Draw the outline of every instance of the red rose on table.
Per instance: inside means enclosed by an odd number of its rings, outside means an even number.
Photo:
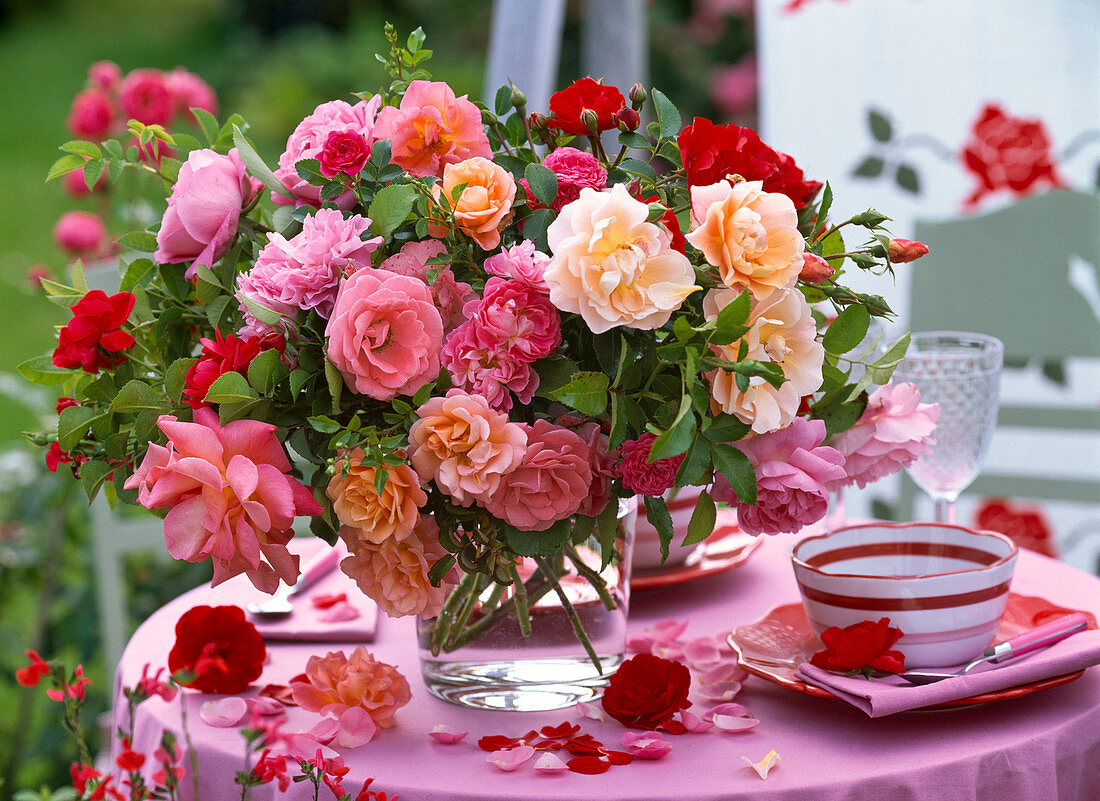
[[[986,499],[976,513],[977,528],[997,531],[1008,536],[1020,546],[1054,558],[1059,557],[1049,524],[1038,508],[1011,508],[1006,501],[999,499]]]
[[[970,138],[962,152],[963,165],[979,179],[979,185],[964,202],[965,207],[974,207],[988,194],[1001,189],[1011,190],[1018,196],[1025,195],[1037,182],[1044,181],[1055,187],[1065,186],[1063,180],[1057,175],[1049,136],[1041,120],[1012,117],[996,104],[987,104],[974,124]]]
[[[811,664],[822,669],[844,672],[878,670],[891,673],[900,673],[904,671],[904,656],[901,652],[889,649],[904,635],[898,628],[890,628],[890,618],[881,618],[877,622],[866,620],[844,628],[834,627],[826,629],[821,635],[821,639],[826,648],[811,656]]]
[[[252,361],[260,352],[274,348],[281,353],[286,345],[282,334],[269,334],[262,337],[241,338],[231,334],[223,338],[217,330],[214,340],[204,338],[200,340],[203,346],[201,356],[186,372],[184,394],[186,402],[194,409],[207,405],[203,400],[211,385],[220,377],[229,372],[238,372],[247,376],[247,370]]]
[[[361,172],[371,155],[371,146],[363,135],[355,131],[347,130],[343,131],[333,131],[328,134],[318,158],[321,172],[326,178],[333,178],[340,172],[354,177]]]
[[[681,663],[664,659],[648,654],[639,654],[621,664],[611,679],[602,699],[602,706],[606,713],[627,727],[652,730],[673,717],[676,712],[691,705],[688,696],[691,678],[688,668]]]
[[[263,664],[266,658],[266,649],[262,638],[254,626],[245,619],[244,610],[235,606],[197,606],[185,613],[176,624],[176,641],[168,657],[168,668],[174,674],[180,671],[186,671],[195,677],[187,686],[205,693],[235,694],[240,692],[261,675]]]
[[[91,290],[71,308],[73,318],[59,333],[59,343],[53,354],[53,365],[63,368],[73,368],[78,366],[88,373],[98,373],[101,368],[113,368],[126,359],[121,352],[133,346],[136,342],[130,334],[121,330],[135,304],[135,296],[128,292],[120,292],[108,297],[102,290]]]
[[[552,94],[549,103],[550,117],[547,124],[566,133],[578,135],[588,135],[591,131],[581,122],[581,115],[587,108],[596,113],[598,131],[602,132],[616,127],[615,114],[625,107],[625,98],[619,90],[612,86],[606,86],[587,76],[575,82],[565,89]]]
[[[803,172],[791,157],[766,145],[753,129],[732,125],[720,126],[704,118],[696,117],[691,125],[683,129],[678,138],[688,186],[705,186],[724,180],[727,175],[739,175],[750,181],[762,181],[764,191],[786,194],[800,210],[813,198],[822,186],[821,182],[805,180]]]

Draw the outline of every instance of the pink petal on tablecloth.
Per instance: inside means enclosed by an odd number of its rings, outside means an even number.
[[[697,675],[700,684],[715,684],[727,681],[743,681],[747,678],[748,674],[746,670],[734,661],[719,663],[716,667],[714,667]]]
[[[633,756],[643,759],[658,759],[667,755],[672,749],[672,743],[663,739],[660,733],[651,731],[643,732],[628,732],[623,734],[622,743]]]
[[[345,601],[336,604],[329,608],[323,613],[318,615],[318,620],[323,623],[336,623],[345,622],[359,618],[361,614],[358,608]]]
[[[725,732],[734,732],[745,731],[756,726],[759,722],[745,706],[731,702],[714,707],[705,717],[713,722],[716,728]]]
[[[266,696],[259,696],[246,699],[245,698],[249,713],[257,714],[263,716],[271,716],[284,714],[286,709],[284,704],[274,698]]]
[[[510,772],[515,770],[535,755],[534,747],[524,745],[510,749],[493,752],[487,755],[487,762],[501,770]]]
[[[331,743],[335,738],[340,729],[339,721],[333,717],[323,716],[309,730],[295,733],[311,739],[320,744],[327,745]]]
[[[347,601],[347,597],[346,593],[333,593],[329,594],[318,594],[311,599],[312,605],[316,608],[321,609],[325,609]]]
[[[248,711],[248,706],[244,698],[232,696],[216,700],[207,701],[203,703],[200,709],[200,718],[208,725],[222,728],[235,726],[244,718]]]
[[[719,663],[722,658],[722,652],[711,637],[701,637],[690,641],[684,647],[684,657],[695,670],[706,670]]]
[[[459,731],[454,727],[441,723],[435,725],[428,735],[442,744],[454,744],[459,742],[467,736],[468,731]]]
[[[710,702],[726,703],[731,701],[735,698],[742,688],[741,682],[737,681],[726,681],[724,682],[709,684],[700,684],[697,690],[698,694],[704,699]]]
[[[749,757],[743,756],[740,758],[749,765],[757,774],[762,780],[766,780],[771,769],[779,765],[781,760],[777,752],[773,748],[762,759],[754,763]]]
[[[339,728],[332,742],[334,746],[341,748],[355,748],[370,742],[378,731],[379,727],[364,708],[356,706],[345,710],[338,718]]]
[[[554,753],[547,751],[542,754],[535,763],[533,767],[537,771],[548,774],[556,774],[568,770],[568,766]]]
[[[594,703],[582,701],[578,701],[575,706],[577,713],[582,717],[602,722],[606,722],[606,715],[599,706]]]
[[[695,733],[702,733],[708,731],[714,727],[714,722],[703,719],[688,710],[679,710],[680,721],[687,731]]]

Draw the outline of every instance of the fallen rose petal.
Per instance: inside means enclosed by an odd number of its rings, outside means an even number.
[[[327,745],[331,743],[337,735],[340,729],[339,721],[335,718],[326,716],[317,721],[313,727],[306,731],[302,731],[295,733],[313,740],[320,744]]]
[[[288,685],[282,685],[270,684],[263,687],[259,692],[259,696],[264,697],[269,697],[288,707],[297,706],[293,699],[293,695]]]
[[[495,752],[512,748],[524,744],[520,738],[513,738],[502,735],[488,735],[478,739],[478,745],[481,750],[491,752]]]
[[[268,696],[258,696],[251,698],[245,699],[249,713],[257,714],[263,716],[270,716],[285,714],[285,705],[278,700]]]
[[[621,751],[608,750],[604,750],[603,754],[609,759],[612,764],[619,765],[624,765],[628,764],[633,760],[633,756],[629,753]]]
[[[697,675],[700,684],[716,684],[728,681],[737,681],[742,682],[747,678],[748,674],[741,665],[731,661],[722,663],[704,672]]]
[[[326,609],[348,600],[346,593],[334,593],[332,594],[318,594],[311,599],[311,602],[314,607],[320,609]]]
[[[231,727],[236,725],[244,718],[248,711],[248,707],[245,700],[239,697],[229,697],[221,699],[204,702],[200,709],[200,718],[208,725],[215,727]]]
[[[713,720],[715,727],[722,731],[729,732],[736,732],[749,730],[759,724],[759,720],[751,717],[738,717],[723,715],[714,715]]]
[[[440,723],[435,725],[428,735],[438,742],[445,744],[454,744],[459,742],[467,736],[468,731],[460,731],[449,725]]]
[[[373,720],[367,710],[362,707],[354,706],[345,710],[338,718],[339,728],[333,740],[333,745],[342,748],[355,748],[370,742],[379,730],[378,724]]]
[[[569,769],[567,765],[556,755],[550,752],[543,752],[534,765],[534,769],[542,773],[551,774],[559,773]]]
[[[678,645],[664,645],[656,644],[652,651],[652,655],[671,661],[681,661],[684,656],[683,648]]]
[[[315,754],[319,748],[325,758],[329,759],[339,756],[338,752],[328,746],[332,739],[322,742],[308,732],[299,731],[281,735],[287,754],[292,755],[297,759],[298,755]],[[335,719],[328,718],[332,723],[336,724]]]
[[[611,767],[611,763],[606,757],[598,756],[589,756],[578,756],[571,759],[566,763],[567,768],[573,772],[590,775],[601,774],[605,772]]]
[[[580,726],[567,721],[555,726],[544,726],[538,731],[544,738],[570,738],[580,732]]]
[[[701,670],[708,669],[719,662],[722,656],[717,646],[711,638],[703,637],[691,641],[684,646],[683,652],[684,656],[694,669]]]
[[[582,701],[578,701],[575,706],[577,713],[582,717],[602,722],[606,722],[606,716],[598,705],[594,703]]]
[[[666,643],[676,642],[680,636],[686,629],[689,624],[688,620],[662,619],[655,624],[652,628],[646,631],[652,631],[655,638]]]
[[[361,615],[360,611],[354,606],[345,601],[337,603],[322,614],[318,616],[319,621],[323,623],[334,623],[345,622],[359,618]]]
[[[725,703],[733,700],[743,687],[739,681],[727,681],[719,683],[700,685],[698,689],[698,694],[708,701]]]
[[[723,715],[733,717],[752,717],[752,713],[743,705],[735,703],[724,703],[714,707],[703,716],[706,720],[712,720],[715,715]]]
[[[714,727],[714,723],[703,719],[687,710],[679,710],[680,721],[687,731],[695,733],[700,733],[708,731]]]
[[[493,752],[487,756],[487,762],[504,771],[514,771],[535,755],[535,749],[530,746],[523,745],[511,749]]]
[[[629,753],[638,758],[647,759],[658,759],[668,754],[672,749],[672,744],[661,737],[660,732],[625,732],[622,739],[622,745],[630,749]]]
[[[662,731],[675,735],[683,734],[686,730],[685,726],[681,721],[675,720],[668,720],[659,725],[657,728]]]
[[[626,645],[628,652],[635,653],[650,653],[658,644],[657,640],[653,637],[647,634],[643,634],[632,637],[628,639]]]
[[[749,758],[745,756],[741,757],[757,774],[762,780],[766,780],[771,769],[779,765],[781,761],[780,757],[776,751],[772,749],[758,762],[754,762]]]

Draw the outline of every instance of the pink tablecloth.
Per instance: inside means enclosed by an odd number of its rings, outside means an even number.
[[[483,734],[521,734],[531,728],[577,718],[571,711],[526,715],[465,710],[432,698],[420,685],[413,621],[382,619],[370,650],[384,661],[398,665],[412,683],[414,700],[397,714],[398,726],[382,732],[372,743],[344,754],[352,769],[347,787],[354,795],[365,776],[375,776],[374,788],[398,793],[402,801],[462,801],[559,799],[721,801],[1092,801],[1100,800],[1100,667],[1088,670],[1081,679],[1023,697],[974,707],[906,713],[875,720],[841,702],[798,694],[751,676],[738,698],[762,722],[742,734],[687,734],[673,738],[673,753],[657,762],[638,761],[597,776],[573,774],[542,775],[529,768],[505,774],[487,764],[475,741]],[[795,537],[769,538],[744,565],[728,572],[667,589],[636,593],[631,610],[632,630],[639,631],[663,617],[691,619],[687,636],[710,635],[753,620],[772,606],[799,598],[787,557]],[[1100,580],[1043,556],[1022,552],[1012,590],[1100,615]],[[203,698],[189,691],[184,697],[199,756],[203,800],[236,797],[230,778],[241,765],[243,742],[235,730],[209,728],[198,717]],[[145,662],[162,665],[172,644],[174,623],[189,606],[210,601],[209,590],[200,589],[179,598],[153,615],[134,635],[120,665],[116,686],[135,683]],[[283,683],[302,670],[309,655],[341,647],[335,644],[275,643],[260,683]],[[154,698],[138,709],[136,746],[151,752],[163,726],[179,730],[179,706]],[[466,743],[445,747],[426,734],[439,722],[471,731]],[[741,761],[742,754],[758,760],[774,748],[783,762],[764,782]],[[624,730],[617,724],[585,721],[584,728],[606,744],[617,744]],[[285,797],[302,801],[313,796],[304,785],[293,785]],[[268,785],[252,791],[257,801],[281,797]],[[290,721],[308,725],[306,713],[292,709]]]

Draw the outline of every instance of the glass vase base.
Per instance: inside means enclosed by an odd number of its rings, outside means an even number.
[[[585,657],[574,658],[530,659],[513,661],[465,662],[430,659],[423,659],[421,664],[424,683],[431,694],[445,701],[470,708],[500,711],[534,712],[555,710],[573,706],[579,701],[590,701],[600,696],[610,676],[623,660],[622,654],[600,656],[602,673]]]

